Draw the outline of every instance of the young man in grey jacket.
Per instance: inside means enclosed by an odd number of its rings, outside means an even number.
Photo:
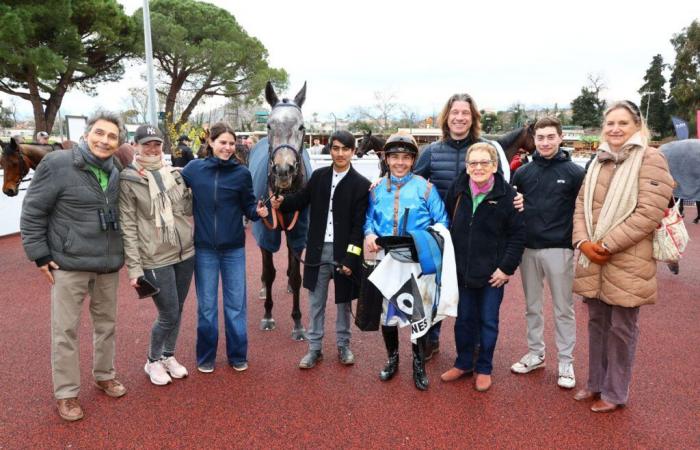
[[[53,386],[59,414],[64,420],[73,421],[83,418],[83,412],[78,400],[80,381],[78,331],[83,300],[89,293],[94,345],[93,373],[96,387],[111,397],[120,397],[126,393],[124,386],[117,380],[114,367],[116,300],[119,272],[124,260],[122,241],[119,230],[119,173],[112,156],[127,136],[118,116],[108,113],[100,113],[88,121],[84,138],[76,149],[49,153],[37,168],[23,204],[20,227],[23,245],[28,258],[36,263],[42,274],[51,284],[51,351]]]

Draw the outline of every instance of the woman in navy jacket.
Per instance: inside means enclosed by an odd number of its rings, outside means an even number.
[[[446,209],[452,216],[450,229],[455,250],[459,292],[458,316],[455,323],[455,338],[458,354],[454,367],[442,375],[442,381],[453,381],[472,374],[475,368],[477,374],[475,385],[477,390],[483,392],[491,387],[492,359],[498,335],[499,309],[503,297],[505,285],[520,263],[525,241],[525,229],[522,216],[513,205],[516,192],[497,171],[498,157],[496,149],[488,143],[476,143],[468,149],[466,159],[466,173],[462,172],[446,193]],[[475,367],[473,357],[476,335],[480,336],[479,352]]]
[[[234,130],[225,123],[218,123],[211,127],[208,143],[211,151],[208,158],[194,160],[187,164],[182,173],[185,182],[192,190],[195,227],[194,239],[195,249],[195,283],[198,301],[198,321],[196,350],[198,370],[205,373],[214,372],[218,339],[218,297],[219,278],[221,274],[228,362],[236,371],[247,370],[247,343],[245,250],[245,236],[242,220],[243,215],[254,221],[267,216],[267,208],[256,202],[253,192],[251,173],[234,157],[236,140]]]

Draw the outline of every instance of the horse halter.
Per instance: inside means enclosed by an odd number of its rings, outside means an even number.
[[[274,159],[277,152],[283,149],[288,149],[294,152],[295,156],[295,165],[294,163],[295,174],[300,172],[301,167],[302,157],[301,150],[289,144],[281,144],[273,148],[270,139],[269,142],[269,147],[268,151],[269,155],[268,180],[273,173],[274,166],[275,168]],[[294,103],[290,103],[282,101],[282,102],[277,103],[273,109],[279,107],[293,107],[301,111],[300,107]],[[305,135],[305,129],[302,129],[302,136],[301,141],[303,146]]]
[[[6,149],[2,150],[6,157],[16,153],[18,158],[19,174],[18,186],[22,182],[24,178],[29,172],[30,168],[24,159],[24,155],[22,153],[18,143],[17,149],[9,153]]]

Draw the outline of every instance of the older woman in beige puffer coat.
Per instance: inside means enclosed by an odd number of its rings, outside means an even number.
[[[589,385],[574,396],[576,400],[597,400],[590,408],[595,412],[610,412],[627,403],[633,363],[639,331],[638,324],[639,306],[654,303],[657,297],[656,262],[652,256],[652,235],[662,218],[672,193],[673,182],[664,156],[656,149],[647,146],[648,132],[637,106],[630,101],[616,102],[606,111],[603,125],[602,142],[595,159],[589,169],[577,199],[574,219],[573,244],[582,251],[576,267],[574,292],[583,296],[589,312]]]

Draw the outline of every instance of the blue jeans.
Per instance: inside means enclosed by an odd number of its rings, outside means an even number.
[[[218,298],[219,274],[222,281],[223,305],[228,363],[233,364],[247,362],[247,341],[245,248],[240,248],[222,251],[199,248],[195,250],[195,283],[198,302],[198,321],[196,350],[198,366],[213,366],[216,359],[218,339]]]
[[[455,338],[457,350],[456,368],[469,371],[473,369],[473,352],[479,334],[480,346],[479,353],[475,368],[477,373],[490,375],[492,371],[492,361],[498,335],[499,313],[500,306],[504,293],[504,287],[494,288],[488,285],[481,288],[459,288],[459,295],[458,314],[455,324]]]

